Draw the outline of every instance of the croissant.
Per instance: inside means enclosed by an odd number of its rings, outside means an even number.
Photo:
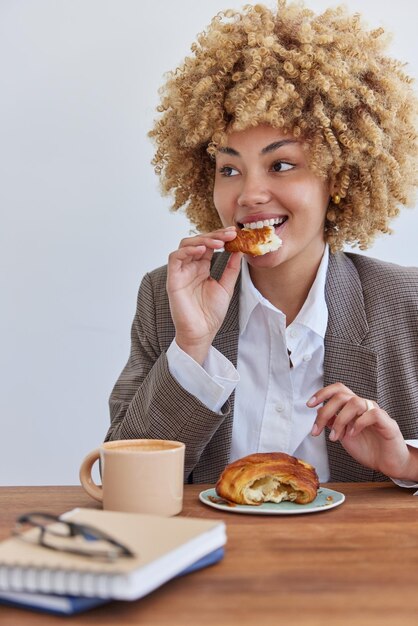
[[[292,501],[299,504],[307,504],[315,499],[319,485],[319,481],[315,468],[306,462],[284,453],[278,452],[270,453],[255,453],[241,458],[225,467],[216,485],[216,492],[220,497],[238,504],[259,505],[265,502],[271,502]]]
[[[230,241],[225,243],[225,250],[229,252],[238,252],[238,251],[255,256],[263,255],[267,253],[278,249],[282,244],[281,240],[275,233],[273,226],[262,226],[264,227],[254,229],[246,228],[238,229],[236,238]]]

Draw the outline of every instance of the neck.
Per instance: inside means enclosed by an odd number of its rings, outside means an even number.
[[[313,254],[309,254],[309,262],[299,256],[284,262],[274,268],[259,268],[249,267],[251,279],[259,292],[277,308],[285,314],[287,325],[291,324],[297,316],[303,305],[308,295],[316,276],[324,251],[324,245]]]

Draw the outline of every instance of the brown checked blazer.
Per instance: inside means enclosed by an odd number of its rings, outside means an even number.
[[[377,401],[398,423],[405,439],[418,439],[418,269],[401,267],[364,256],[339,252],[330,256],[326,285],[326,295],[329,317],[325,341],[324,386],[340,380],[358,395]],[[184,390],[170,374],[165,353],[174,336],[174,327],[171,319],[166,288],[166,266],[145,275],[139,290],[136,313],[131,331],[131,351],[129,359],[112,392],[110,399],[111,423],[106,439],[154,438],[180,440],[186,443],[185,481],[214,483],[229,460],[234,409],[234,393],[226,402],[220,414],[211,412],[197,399]],[[327,442],[332,481],[359,481],[386,480],[385,476],[364,467],[352,459],[338,443]],[[239,334],[239,280],[227,314],[213,345],[236,366]],[[227,257],[224,252],[214,256],[212,274],[215,279],[222,273]]]

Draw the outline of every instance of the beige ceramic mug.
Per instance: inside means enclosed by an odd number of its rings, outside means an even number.
[[[153,514],[167,516],[177,515],[182,509],[185,444],[177,441],[161,440],[133,439],[106,442],[86,456],[80,468],[80,481],[86,492],[95,499],[103,503],[103,508],[107,510]],[[100,457],[102,485],[96,485],[91,475],[93,466]]]

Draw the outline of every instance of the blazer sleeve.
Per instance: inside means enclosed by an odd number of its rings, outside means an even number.
[[[174,328],[171,318],[165,288],[165,279],[156,282],[152,275],[146,274],[139,289],[136,312],[131,331],[131,347],[129,359],[114,387],[109,400],[111,424],[106,436],[106,440],[142,438],[174,440],[185,442],[186,448],[185,473],[186,481],[198,462],[205,448],[219,427],[232,410],[229,401],[224,405],[220,414],[212,412],[195,397],[187,392],[170,373],[166,356],[166,351],[174,336]]]

